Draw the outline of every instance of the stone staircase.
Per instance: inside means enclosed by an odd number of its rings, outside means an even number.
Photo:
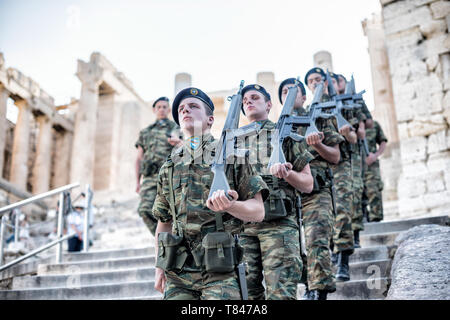
[[[126,249],[96,249],[86,253],[78,253],[64,254],[62,264],[54,264],[54,259],[50,257],[16,266],[5,272],[0,274],[0,282],[7,290],[0,290],[0,300],[46,299],[159,299],[163,296],[154,289],[154,265],[155,261],[153,241],[143,239],[141,243],[148,244],[140,248]],[[329,299],[385,299],[390,282],[390,268],[395,249],[394,240],[399,233],[414,226],[424,224],[434,224],[445,225],[448,221],[448,215],[428,218],[365,224],[365,230],[360,237],[362,248],[355,251],[350,260],[351,281],[338,283],[336,292],[329,295]],[[303,287],[299,286],[299,298],[303,295]],[[136,225],[130,223],[129,228],[134,231]],[[125,237],[132,237],[122,230]]]
[[[415,226],[425,224],[433,224],[444,225],[448,224],[449,216],[441,216],[404,220],[370,223],[365,223],[365,229],[360,235],[360,240],[361,248],[355,250],[349,261],[351,281],[345,282],[337,282],[337,291],[327,297],[331,300],[383,300],[386,296],[391,282],[390,275],[391,264],[396,251],[395,240],[400,233]],[[300,288],[299,294],[303,295],[304,288]]]

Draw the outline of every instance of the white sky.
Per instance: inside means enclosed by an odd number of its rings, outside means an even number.
[[[313,65],[313,54],[320,50],[329,50],[333,56],[334,71],[349,76],[354,73],[358,91],[364,89],[368,91],[366,98],[371,109],[373,103],[372,88],[367,39],[362,32],[361,21],[380,10],[379,0],[239,0],[218,1],[214,0],[155,0],[149,1],[127,0],[85,0],[58,0],[0,0],[0,51],[4,53],[7,67],[15,67],[38,82],[42,88],[54,97],[57,105],[68,103],[71,97],[79,98],[81,84],[75,75],[78,58],[87,61],[93,51],[99,51],[131,80],[138,94],[147,101],[163,95],[173,97],[175,73],[187,72],[192,75],[193,85],[207,91],[223,90],[237,87],[241,78],[248,84],[256,82],[256,73],[262,71],[273,71],[277,81],[300,74],[302,80],[305,74]]]

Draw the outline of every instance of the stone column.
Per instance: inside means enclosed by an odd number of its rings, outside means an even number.
[[[273,72],[258,72],[257,75],[257,84],[262,85],[271,96],[272,108],[269,115],[269,119],[275,122],[278,120],[279,115],[281,111],[281,106],[278,99],[278,89],[277,85],[275,81],[275,76]]]
[[[82,83],[81,93],[78,107],[75,119],[74,134],[71,159],[71,166],[70,183],[79,182],[83,186],[88,183],[93,185],[93,175],[95,156],[95,139],[97,115],[97,109],[99,94],[99,86],[101,82],[103,70],[93,61],[86,63],[82,61],[78,61],[78,70],[77,75]]]
[[[0,83],[0,177],[2,176],[4,161],[4,151],[6,140],[6,134],[7,126],[6,128],[7,122],[6,118],[7,106],[7,101],[9,97],[9,93]]]
[[[389,144],[398,146],[399,139],[398,134],[397,119],[393,97],[391,80],[389,63],[385,41],[385,37],[382,18],[381,14],[374,14],[371,20],[363,20],[362,24],[364,32],[368,39],[368,47],[370,58],[375,108],[373,114],[374,118],[380,123],[389,140]]]
[[[177,73],[175,77],[175,96],[182,90],[192,85],[192,78],[190,74],[186,73]]]
[[[15,103],[19,109],[19,113],[14,131],[14,137],[11,168],[10,181],[22,190],[26,191],[28,172],[28,164],[27,164],[29,153],[30,125],[31,115],[30,108],[25,100],[20,100]]]
[[[36,157],[33,169],[32,182],[32,189],[34,194],[39,194],[48,191],[50,186],[51,166],[52,135],[52,124],[49,118],[45,115],[41,115],[36,118],[39,129],[39,133],[37,142]]]
[[[52,188],[56,188],[70,183],[70,163],[73,137],[73,133],[69,131],[61,131],[56,134],[55,148],[55,152],[56,160],[54,163],[54,175],[52,183]]]
[[[326,73],[327,69],[331,72],[332,70],[333,72],[332,56],[330,52],[326,51],[320,51],[316,53],[315,53],[313,58],[314,60],[314,66],[322,68]]]

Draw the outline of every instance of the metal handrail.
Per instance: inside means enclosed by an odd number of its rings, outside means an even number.
[[[80,186],[80,184],[78,183],[74,183],[46,192],[18,202],[4,207],[0,208],[0,216],[1,216],[6,212],[10,210],[15,209],[34,202],[57,194]]]
[[[66,240],[76,235],[76,233],[71,233],[67,235],[66,235],[47,244],[25,255],[2,266],[0,266],[0,272],[1,272],[25,260],[33,256],[37,255],[37,254],[58,244],[65,240]]]
[[[65,202],[66,196],[70,199],[70,195],[67,191],[76,187],[79,187],[80,183],[73,183],[24,200],[7,206],[0,209],[0,215],[1,219],[0,228],[0,266],[3,262],[4,252],[4,242],[6,227],[13,227],[15,230],[15,242],[18,242],[19,218],[20,212],[17,208],[54,195],[59,194],[59,202],[57,222],[57,239],[21,257],[11,262],[0,267],[0,272],[35,255],[53,246],[57,245],[56,256],[56,263],[61,263],[62,259],[62,241],[74,236],[76,233],[71,232],[69,235],[63,236],[63,226],[64,212],[66,204]],[[87,252],[89,245],[89,217],[91,216],[92,206],[92,198],[93,194],[89,185],[86,185],[86,191],[87,197],[86,202],[83,238],[84,246],[83,251]],[[12,226],[6,223],[6,216],[4,213],[10,210],[16,210],[15,228]]]

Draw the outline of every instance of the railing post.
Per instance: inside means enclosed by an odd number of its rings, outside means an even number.
[[[61,192],[59,196],[58,217],[57,240],[58,239],[60,239],[63,235],[63,230],[64,220],[63,222],[64,217],[63,216],[65,204],[65,193]],[[57,246],[56,255],[56,263],[61,263],[62,261],[62,251],[63,245],[61,241]]]
[[[92,192],[88,183],[86,186],[85,212],[84,217],[84,226],[83,247],[83,251],[86,252],[89,250],[89,228],[91,211],[92,197]]]
[[[19,225],[20,217],[21,213],[19,209],[14,209],[15,217],[14,237],[14,242],[17,244],[19,241],[19,234],[20,230],[19,229]]]
[[[3,263],[4,255],[4,245],[6,226],[6,217],[5,215],[1,217],[0,224],[0,265],[4,264]]]

